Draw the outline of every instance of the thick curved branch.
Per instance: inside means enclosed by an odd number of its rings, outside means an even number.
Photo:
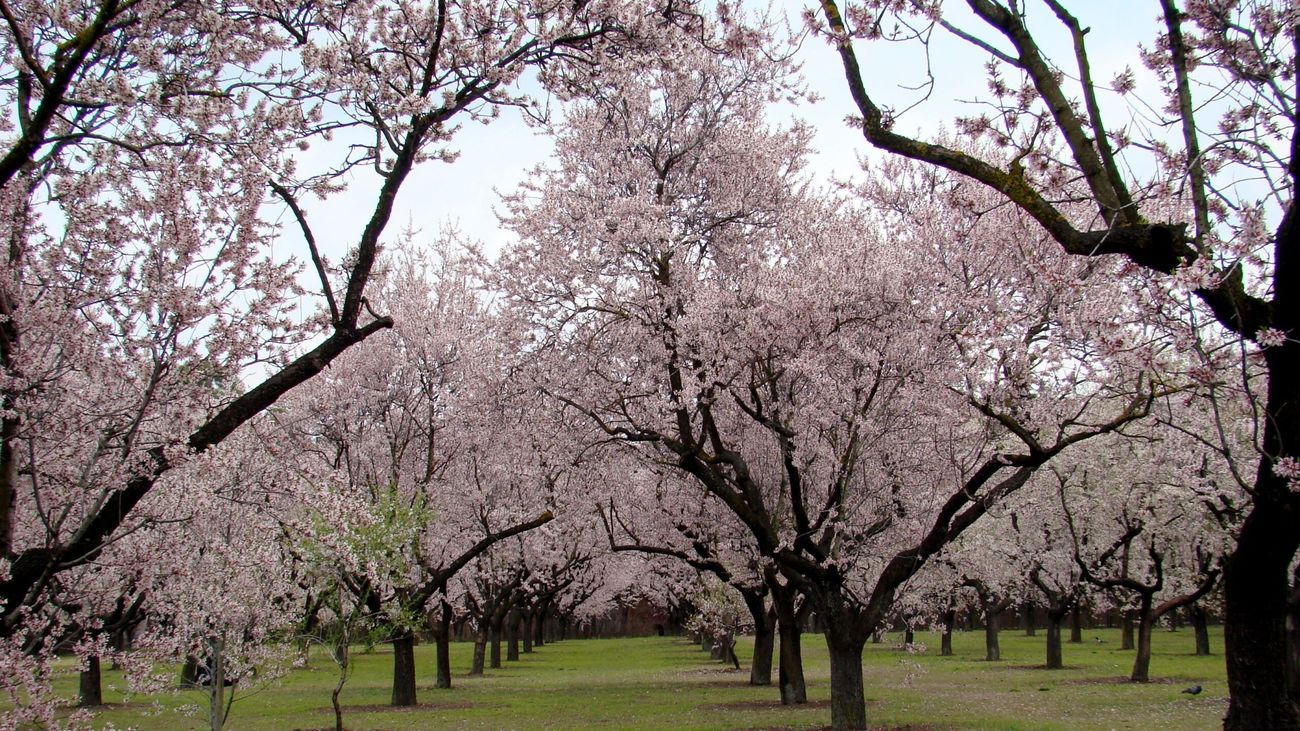
[[[862,117],[864,138],[877,148],[969,177],[1001,193],[1040,224],[1070,254],[1088,256],[1119,254],[1148,269],[1169,274],[1200,256],[1184,223],[1149,223],[1129,215],[1124,196],[1117,192],[1080,121],[1069,108],[1050,67],[1041,58],[1023,26],[1008,11],[985,0],[968,0],[973,8],[992,25],[1002,30],[1021,52],[1021,60],[1051,110],[1107,221],[1112,222],[1103,230],[1079,231],[1060,210],[1027,182],[1019,168],[1004,170],[972,155],[893,132],[892,125],[867,92],[851,38],[835,0],[822,0],[822,9],[830,31],[836,39],[850,94]],[[1272,324],[1274,315],[1272,305],[1246,292],[1238,272],[1220,272],[1215,284],[1195,291],[1224,327],[1249,338]]]

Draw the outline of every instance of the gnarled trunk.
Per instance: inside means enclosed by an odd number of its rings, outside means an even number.
[[[1195,655],[1200,656],[1207,656],[1211,654],[1208,629],[1208,614],[1201,605],[1195,604],[1188,609],[1188,615],[1193,628],[1195,640]]]
[[[714,660],[725,660],[726,648],[728,638],[724,635],[715,635],[712,639],[710,658]]]
[[[772,653],[776,648],[776,611],[768,611],[761,597],[757,597],[757,604],[751,605],[747,595],[744,604],[749,607],[749,612],[754,621],[754,657],[749,660],[749,685],[772,685]]]
[[[993,591],[981,581],[968,578],[962,582],[975,590],[983,614],[986,646],[986,661],[1000,661],[999,626],[1000,615],[1011,603],[1010,598],[998,598]]]
[[[1132,672],[1130,678],[1131,682],[1149,682],[1149,671],[1151,655],[1151,637],[1154,621],[1148,602],[1144,602],[1136,623],[1137,629],[1136,655]]]
[[[942,618],[943,627],[941,638],[941,656],[953,656],[952,639],[952,634],[955,626],[957,613],[955,608],[949,608],[943,613]]]
[[[497,620],[490,625],[488,634],[489,650],[489,667],[495,669],[501,668],[502,664],[501,651],[501,638],[502,622]]]
[[[1077,644],[1082,642],[1082,632],[1083,626],[1082,609],[1077,605],[1071,609],[1070,616],[1070,626],[1071,628],[1069,642]]]
[[[1062,634],[1062,627],[1065,617],[1065,612],[1049,610],[1047,616],[1046,639],[1046,669],[1063,669]]]
[[[445,600],[442,604],[440,621],[436,623],[435,630],[436,654],[436,687],[440,689],[450,689],[452,685],[450,662],[450,649],[451,633],[454,616],[451,606]]]
[[[533,647],[543,647],[546,643],[546,628],[548,613],[547,604],[543,603],[534,613],[532,618],[533,626]]]
[[[1121,650],[1131,650],[1135,649],[1134,632],[1134,619],[1126,612],[1121,621]]]
[[[475,635],[471,669],[469,674],[473,676],[482,675],[484,671],[486,648],[488,641],[488,628],[481,623]]]
[[[522,619],[517,611],[512,611],[506,619],[507,647],[506,661],[518,661],[520,653],[520,627]]]
[[[416,705],[416,682],[414,652],[415,637],[412,632],[404,630],[393,638],[391,642],[394,652],[393,686],[392,690],[391,705],[395,707],[407,707]]]
[[[775,615],[778,635],[780,639],[778,677],[781,701],[786,705],[806,703],[807,699],[806,685],[802,663],[801,641],[802,618],[795,606],[797,591],[781,583],[774,572],[765,576],[772,600],[772,608]],[[807,610],[806,604],[802,609]]]
[[[991,609],[986,612],[985,621],[986,661],[1000,661],[999,626],[999,611]]]
[[[208,680],[209,684],[209,731],[222,731],[226,717],[228,705],[226,697],[226,675],[224,663],[224,640],[220,637],[216,637],[209,640]]]
[[[729,633],[722,638],[722,655],[720,659],[724,662],[732,665],[736,670],[740,670],[740,665],[739,660],[735,652],[736,639],[734,634]]]
[[[79,672],[79,682],[78,705],[82,707],[95,707],[103,704],[100,657],[92,655],[86,659],[86,667]]]
[[[183,688],[192,688],[197,686],[198,667],[199,663],[198,658],[194,656],[187,656],[180,671],[178,682],[178,687]]]
[[[827,616],[825,634],[830,658],[832,731],[861,731],[867,729],[862,666],[863,649],[870,632],[865,631],[859,618],[852,616],[847,612],[837,612]]]
[[[775,613],[767,609],[763,595],[747,590],[742,595],[754,625],[754,642],[751,662],[750,685],[766,686],[771,684],[772,661],[775,644]]]
[[[807,700],[806,686],[802,664],[800,627],[791,614],[790,621],[782,622],[778,616],[777,627],[780,639],[778,677],[782,704],[804,704]]]
[[[1270,506],[1257,496],[1255,505],[1242,525],[1235,548],[1225,561],[1223,593],[1225,605],[1224,636],[1230,703],[1224,723],[1225,731],[1246,731],[1254,729],[1300,730],[1300,710],[1291,691],[1286,625],[1289,584],[1288,567],[1296,549],[1298,517],[1281,506]],[[1271,465],[1263,464],[1257,482],[1272,478]],[[1272,402],[1273,382],[1281,379],[1270,379],[1270,398]]]
[[[776,636],[775,627],[771,625],[761,625],[756,627],[751,665],[750,685],[761,686],[769,686],[772,682],[772,670]]]

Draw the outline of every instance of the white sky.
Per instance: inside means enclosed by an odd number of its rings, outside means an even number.
[[[414,170],[401,192],[385,241],[390,242],[407,227],[417,230],[416,241],[431,241],[448,226],[459,228],[466,238],[482,242],[490,253],[499,250],[509,236],[499,229],[494,211],[501,192],[513,190],[532,168],[546,160],[552,148],[551,141],[526,125],[516,112],[508,109],[490,126],[466,121],[451,145],[462,154],[454,164],[426,163]],[[822,98],[819,102],[790,111],[810,123],[815,132],[813,170],[819,178],[851,175],[858,167],[857,157],[869,149],[859,132],[846,126],[844,119],[854,112],[837,53],[821,39],[807,38],[799,56],[810,89]],[[1142,76],[1136,42],[1150,42],[1160,5],[1154,0],[1138,3],[1119,0],[1088,0],[1072,3],[1082,24],[1093,30],[1087,35],[1095,82],[1103,86],[1126,65]],[[931,133],[958,113],[972,114],[973,106],[955,104],[948,100],[987,98],[983,67],[987,54],[938,30],[932,60],[937,83],[930,101],[900,117],[898,131]],[[925,81],[924,57],[917,46],[859,42],[856,48],[868,88],[879,103],[902,109],[917,93],[905,89]],[[372,208],[378,177],[362,172],[347,193],[324,202],[312,199],[303,202],[323,250],[333,260],[355,242]],[[1064,62],[1070,58],[1068,36],[1043,3],[1028,0],[1032,17],[1051,21],[1040,25],[1052,31],[1039,41],[1050,45],[1048,54]],[[793,27],[799,27],[798,12],[803,3],[786,2]],[[286,216],[284,235],[297,240],[297,227]],[[1107,121],[1113,127],[1125,120],[1113,111]]]

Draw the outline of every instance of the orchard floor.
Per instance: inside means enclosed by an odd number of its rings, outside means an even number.
[[[434,689],[432,645],[417,647],[420,707],[407,710],[387,710],[392,655],[381,647],[370,654],[355,653],[356,668],[343,693],[346,728],[358,731],[432,729],[816,729],[830,724],[827,656],[821,636],[803,636],[810,704],[798,707],[780,707],[774,688],[747,686],[749,643],[739,645],[743,671],[725,668],[682,638],[572,640],[549,644],[480,678],[465,677],[471,645],[453,645],[454,690]],[[937,636],[923,633],[916,638],[929,649],[911,655],[898,649],[898,634],[867,648],[864,660],[869,721],[884,729],[930,731],[945,729],[1217,729],[1227,704],[1221,634],[1212,635],[1213,656],[1195,657],[1191,631],[1157,632],[1150,685],[1126,683],[1134,653],[1120,650],[1118,630],[1086,630],[1084,644],[1065,646],[1066,670],[1042,670],[1044,634],[1028,638],[1019,630],[1002,632],[1003,662],[984,662],[982,632],[959,633],[955,638],[955,657],[939,657]],[[324,654],[313,654],[311,664],[235,702],[227,727],[235,731],[333,729],[329,696],[337,671]],[[105,694],[110,703],[97,714],[98,723],[149,730],[206,728],[205,717],[194,714],[205,698],[197,691],[122,699],[119,674],[105,672]],[[75,675],[69,674],[59,686],[70,697],[75,691]],[[1205,686],[1197,698],[1179,692],[1192,683]]]

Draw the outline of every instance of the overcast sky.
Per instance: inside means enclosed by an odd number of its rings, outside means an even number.
[[[514,110],[506,110],[500,119],[487,126],[472,122],[464,123],[451,145],[462,155],[454,164],[427,162],[416,169],[401,191],[387,241],[408,227],[418,230],[417,241],[432,241],[447,227],[458,227],[467,238],[482,242],[489,251],[497,251],[508,239],[493,214],[501,192],[510,191],[551,153],[551,141],[527,125]],[[822,98],[815,104],[774,111],[774,118],[796,115],[811,124],[816,134],[812,171],[820,178],[851,176],[867,146],[860,133],[846,126],[845,118],[854,112],[837,53],[821,39],[806,38],[798,55],[809,88]],[[1126,65],[1143,74],[1135,43],[1149,40],[1159,7],[1156,1],[1141,4],[1111,0],[1089,0],[1075,4],[1082,23],[1093,30],[1087,35],[1095,80],[1104,85]],[[931,58],[937,85],[929,101],[905,114],[897,124],[901,132],[932,132],[958,113],[972,114],[974,106],[952,103],[952,99],[974,100],[987,96],[983,72],[985,53],[938,31]],[[916,45],[858,43],[857,50],[870,91],[879,102],[900,109],[916,98],[916,92],[907,90],[925,81],[925,58]],[[373,205],[377,177],[361,173],[344,197],[331,197],[328,204],[313,200],[304,201],[314,228],[328,255],[335,259],[355,241]],[[1042,4],[1029,0],[1031,17],[1050,20],[1051,33],[1044,42],[1055,57],[1068,60],[1069,38]],[[799,29],[798,3],[788,2],[794,28]],[[285,236],[297,236],[296,228],[286,225]],[[1109,123],[1121,123],[1120,115],[1112,114]]]

